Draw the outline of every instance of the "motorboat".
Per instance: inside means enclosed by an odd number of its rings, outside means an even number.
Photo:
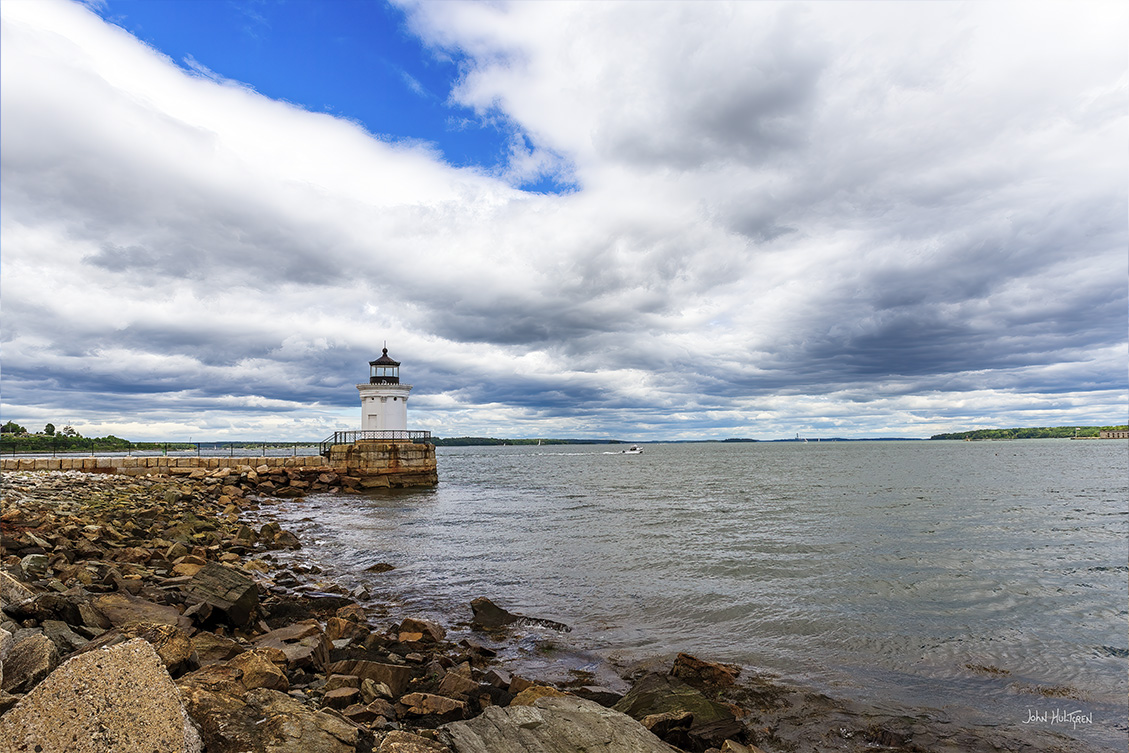
[[[633,445],[629,448],[621,451],[621,454],[634,454],[632,455],[642,454],[643,450],[637,445]]]

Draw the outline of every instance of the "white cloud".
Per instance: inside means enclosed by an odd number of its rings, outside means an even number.
[[[1127,115],[1129,102],[1120,5],[660,3],[413,4],[406,7],[412,27],[435,49],[457,51],[468,67],[451,100],[513,130],[511,159],[503,171],[450,167],[435,146],[381,140],[353,122],[268,99],[244,84],[192,73],[74,3],[10,1],[2,10],[2,147],[5,418],[65,416],[117,432],[315,437],[352,412],[353,386],[384,339],[416,386],[412,420],[441,434],[656,436],[788,436],[804,428],[850,435],[935,433],[969,423],[1077,423],[1125,420]],[[549,174],[576,187],[566,194],[529,195],[511,187]]]

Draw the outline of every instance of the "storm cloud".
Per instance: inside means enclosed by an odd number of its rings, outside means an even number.
[[[262,96],[250,87],[171,60],[77,3],[4,2],[0,155],[4,418],[33,426],[70,423],[84,433],[152,437],[317,439],[359,421],[355,388],[385,341],[414,389],[409,422],[442,435],[568,436],[672,439],[809,435],[916,436],[983,426],[1124,423],[1127,412],[1129,88],[1123,34],[1129,14],[1120,4],[721,3],[403,3],[407,26],[437,55],[453,56],[463,66],[448,105],[515,137],[502,164],[454,168],[435,145],[371,134],[357,123]],[[536,178],[560,186],[556,193],[520,189]]]

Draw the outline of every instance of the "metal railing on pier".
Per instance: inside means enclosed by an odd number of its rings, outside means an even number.
[[[15,457],[71,457],[86,456],[117,457],[171,456],[180,457],[280,457],[318,454],[319,444],[311,442],[187,442],[178,441],[154,442],[107,441],[102,439],[59,437],[50,437],[35,441],[23,441],[5,438],[0,440],[0,455]]]
[[[327,457],[331,446],[339,444],[351,444],[357,441],[367,440],[393,442],[415,442],[430,443],[431,431],[383,430],[356,430],[354,431],[338,431],[320,443],[320,454]]]

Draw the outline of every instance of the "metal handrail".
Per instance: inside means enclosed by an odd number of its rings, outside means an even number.
[[[358,441],[367,440],[399,442],[416,442],[420,441],[427,443],[431,438],[431,431],[381,430],[358,430],[354,431],[338,431],[320,443],[320,455],[328,456],[331,446],[339,444],[351,444]]]

